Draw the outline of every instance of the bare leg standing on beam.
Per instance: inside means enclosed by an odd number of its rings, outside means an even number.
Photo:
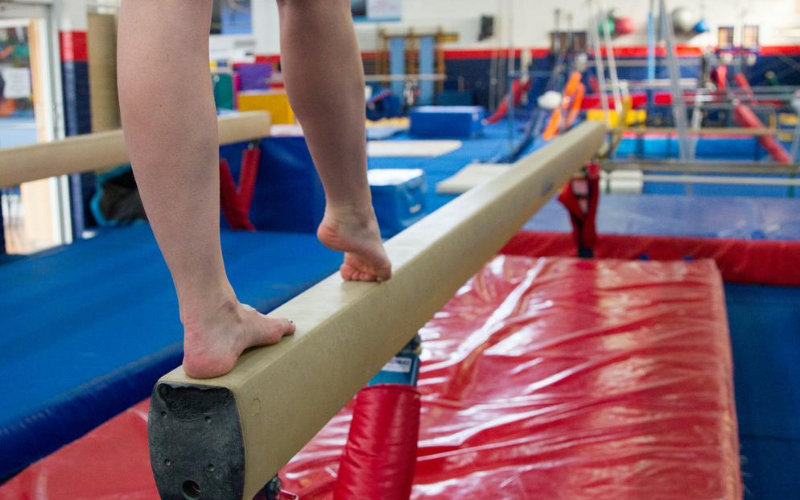
[[[327,202],[325,217],[318,231],[318,237],[325,245],[335,250],[347,252],[341,270],[343,278],[367,281],[381,281],[391,278],[391,266],[383,247],[371,202],[371,196],[367,178],[365,128],[364,78],[363,67],[352,22],[349,0],[277,0],[280,14],[281,38],[281,63],[287,91],[292,107],[302,125],[315,164],[325,189]]]
[[[225,272],[220,246],[219,223],[219,181],[217,125],[209,72],[208,47],[212,0],[124,0],[121,7],[118,52],[120,102],[125,136],[136,178],[151,225],[172,275],[179,299],[181,320],[184,326],[184,368],[188,375],[201,378],[217,376],[230,371],[244,349],[251,346],[276,343],[295,328],[286,320],[266,317],[238,301]]]
[[[220,246],[219,215],[218,140],[208,61],[208,42],[212,0],[125,0],[121,6],[118,53],[120,100],[125,136],[141,195],[160,248],[169,267],[177,291],[184,330],[184,369],[188,375],[202,379],[228,373],[246,347],[276,343],[295,330],[289,321],[265,316],[237,300],[225,272]],[[308,134],[310,146],[326,189],[328,207],[318,235],[324,244],[347,254],[341,271],[345,279],[372,280],[389,278],[391,267],[383,250],[369,197],[363,148],[363,86],[359,86],[357,108],[361,123],[354,125],[354,101],[346,86],[360,81],[342,73],[330,76],[336,89],[344,95],[331,95],[336,104],[328,103],[329,94],[320,94],[316,101],[301,81],[289,86]],[[349,17],[344,27],[316,33],[316,38],[330,37],[329,45],[353,50],[353,59],[358,57]],[[303,11],[282,7],[283,26],[303,21],[293,16]],[[299,0],[306,9],[311,3],[328,4],[328,0],[320,1]],[[330,116],[341,112],[338,124],[331,123]],[[336,156],[336,161],[327,160],[327,152]],[[318,10],[310,9],[307,15],[319,14]],[[330,14],[338,9],[321,9]],[[294,73],[302,78],[302,68]],[[339,141],[326,136],[338,135]]]

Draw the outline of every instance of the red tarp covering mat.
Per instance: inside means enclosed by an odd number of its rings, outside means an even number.
[[[498,257],[473,278],[422,330],[424,353],[420,386],[422,406],[418,459],[412,498],[459,499],[477,497],[491,499],[563,499],[734,500],[742,498],[738,443],[732,384],[732,363],[721,277],[712,261],[678,262],[587,261],[550,258]],[[0,499],[157,499],[149,466],[146,439],[146,405],[145,401],[53,455],[37,463],[0,488]],[[304,499],[331,499],[341,451],[347,436],[351,412],[348,405],[283,469],[284,487]]]
[[[666,261],[708,259],[714,260],[720,271],[725,282],[790,286],[800,286],[800,241],[751,240],[641,235],[600,234],[594,247],[596,257],[602,259],[640,259]],[[514,236],[502,250],[502,254],[532,257],[572,257],[577,255],[575,237],[569,233],[523,231]]]

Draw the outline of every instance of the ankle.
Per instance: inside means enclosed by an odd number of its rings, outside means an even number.
[[[358,221],[366,223],[375,220],[375,214],[374,209],[371,203],[352,205],[336,205],[328,203],[325,209],[325,218],[337,222],[345,222]]]
[[[233,314],[236,310],[239,304],[237,297],[230,284],[214,288],[204,290],[204,293],[198,294],[179,294],[179,299],[180,319],[185,328],[199,327],[221,314]]]

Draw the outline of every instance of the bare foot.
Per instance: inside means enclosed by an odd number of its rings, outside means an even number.
[[[241,304],[233,297],[197,317],[188,317],[184,319],[184,354],[183,367],[186,374],[194,378],[210,378],[223,375],[232,370],[243,351],[250,347],[277,344],[283,336],[294,334],[295,325],[288,320],[267,317],[248,305]]]
[[[353,281],[385,281],[391,278],[391,264],[383,246],[377,221],[371,207],[368,213],[359,213],[347,210],[327,210],[324,218],[317,232],[319,240],[328,247],[336,251],[345,252],[345,258],[340,270],[343,279]]]

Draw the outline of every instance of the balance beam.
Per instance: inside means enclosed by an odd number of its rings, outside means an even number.
[[[490,259],[551,196],[597,153],[606,133],[600,122],[587,122],[519,162],[506,173],[470,191],[390,240],[386,247],[394,266],[394,278],[384,283],[344,282],[336,273],[274,311],[274,315],[294,319],[298,332],[274,346],[248,350],[229,374],[214,379],[200,380],[188,378],[180,367],[164,376],[153,389],[148,426],[151,463],[162,500],[250,500],[418,331],[486,261]]]
[[[18,147],[0,149],[0,187],[14,186],[26,182],[57,176],[106,169],[129,163],[129,158],[121,129],[105,132],[76,136],[57,141]],[[264,112],[249,112],[223,116],[218,119],[219,140],[221,145],[260,139],[269,135],[270,123],[269,113]]]

